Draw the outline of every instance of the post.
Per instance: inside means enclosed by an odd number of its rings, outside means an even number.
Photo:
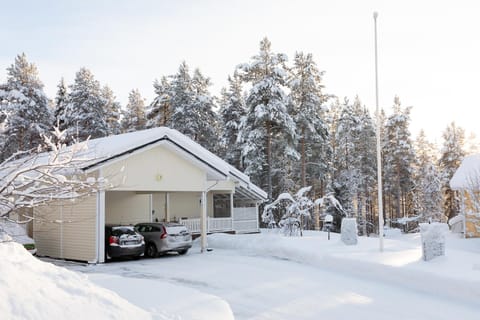
[[[106,204],[105,195],[105,190],[101,190],[97,192],[97,251],[97,263],[105,263],[105,208]]]
[[[170,220],[170,194],[171,193],[167,192],[165,194],[165,222],[169,222]]]
[[[376,110],[377,124],[376,128],[377,152],[377,172],[378,194],[378,212],[379,234],[379,246],[380,252],[383,252],[384,247],[383,230],[383,206],[382,183],[382,178],[381,145],[381,133],[380,135],[381,126],[379,106],[378,79],[378,65],[377,42],[377,22],[378,12],[373,12],[374,24],[375,48],[375,72]]]
[[[201,195],[201,214],[200,223],[201,243],[201,251],[202,253],[206,251],[207,245],[207,206],[206,202],[207,198],[206,195],[206,191],[203,191]]]

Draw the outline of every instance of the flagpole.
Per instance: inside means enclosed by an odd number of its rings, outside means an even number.
[[[383,206],[382,183],[382,173],[381,150],[381,122],[379,106],[378,79],[378,65],[377,42],[377,22],[378,12],[373,12],[374,24],[375,46],[375,78],[376,100],[376,120],[377,124],[376,129],[377,151],[377,171],[378,193],[378,212],[379,234],[379,247],[381,253],[384,249],[384,231]]]

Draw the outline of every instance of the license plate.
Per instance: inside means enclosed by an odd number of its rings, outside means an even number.
[[[136,244],[136,241],[127,241],[123,243],[126,245],[132,245]]]

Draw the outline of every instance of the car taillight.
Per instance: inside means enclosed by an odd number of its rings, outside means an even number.
[[[163,228],[162,226],[163,232],[160,237],[160,239],[165,239],[167,236],[168,235],[164,226]]]
[[[109,239],[109,244],[118,244],[119,242],[119,238],[115,236],[110,236]]]

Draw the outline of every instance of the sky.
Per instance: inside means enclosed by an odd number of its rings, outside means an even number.
[[[45,1],[23,0],[15,1],[2,0],[0,15],[0,83],[6,80],[6,68],[12,64],[16,55],[25,52],[29,60],[37,65],[47,96],[54,98],[61,76],[70,85],[81,66],[90,69],[101,84],[110,86],[121,103],[125,106],[129,91],[138,88],[148,103],[154,98],[152,82],[162,76],[174,74],[183,60],[193,69],[198,68],[213,81],[212,94],[218,94],[238,64],[249,62],[259,49],[259,41],[268,36],[274,52],[287,54],[291,62],[297,50],[312,54],[320,70],[325,71],[324,80],[325,92],[353,100],[356,94],[373,113],[375,109],[374,29],[373,11],[378,11],[378,48],[379,96],[380,106],[389,114],[395,95],[399,96],[403,106],[412,106],[411,132],[414,138],[422,128],[432,140],[441,143],[441,134],[451,121],[480,137],[480,129],[476,109],[479,103],[476,94],[477,78],[480,73],[480,43],[478,39],[480,3],[466,0],[441,1],[305,0],[286,1],[282,0],[183,0],[177,1],[121,0]]]

